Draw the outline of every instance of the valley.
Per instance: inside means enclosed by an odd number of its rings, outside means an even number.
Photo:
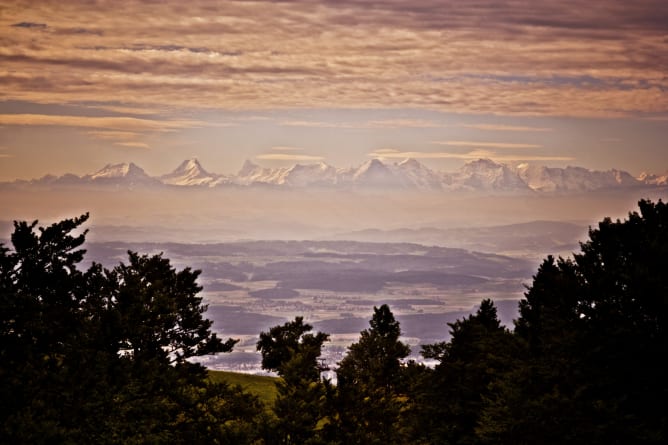
[[[367,328],[374,306],[388,304],[401,324],[404,340],[412,346],[412,359],[420,360],[420,345],[448,339],[448,323],[472,313],[483,298],[495,299],[501,321],[509,327],[516,316],[516,305],[535,269],[536,262],[529,259],[451,248],[410,243],[378,243],[350,241],[247,241],[241,242],[202,244],[95,242],[88,244],[88,261],[98,261],[108,267],[124,260],[127,249],[149,254],[163,252],[176,268],[190,267],[201,270],[200,282],[205,303],[209,305],[207,316],[214,321],[214,329],[221,337],[241,339],[232,353],[200,358],[209,368],[257,373],[261,371],[255,346],[260,332],[300,315],[317,330],[331,334],[331,341],[326,345],[323,357],[328,366],[335,366],[349,344],[357,340],[360,331]]]

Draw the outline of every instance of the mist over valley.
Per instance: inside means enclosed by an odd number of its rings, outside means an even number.
[[[143,254],[162,253],[178,268],[201,269],[200,283],[215,330],[222,336],[241,339],[232,353],[202,358],[210,368],[259,372],[259,356],[254,347],[260,332],[298,316],[332,336],[324,351],[324,359],[334,366],[367,323],[375,305],[389,304],[400,322],[405,340],[412,346],[412,359],[419,359],[420,345],[448,339],[448,324],[475,311],[482,298],[494,299],[502,322],[510,328],[517,315],[517,305],[542,259],[548,255],[567,256],[579,249],[579,242],[587,237],[588,228],[605,216],[623,218],[641,196],[657,200],[665,195],[665,187],[657,183],[629,186],[625,183],[583,191],[539,191],[507,186],[519,182],[507,179],[508,168],[496,163],[472,163],[478,170],[478,187],[445,190],[394,183],[371,182],[329,187],[252,182],[217,186],[194,180],[204,171],[198,163],[189,183],[174,185],[176,174],[153,179],[131,166],[108,168],[102,173],[76,178],[68,186],[57,180],[7,183],[0,187],[0,200],[5,216],[17,220],[40,220],[41,225],[90,211],[87,259],[111,267],[126,259],[128,249]],[[292,170],[270,171],[248,163],[238,175],[250,178],[261,174],[276,178]],[[383,173],[401,171],[377,162],[366,165],[367,169],[380,169],[370,176],[379,182]],[[13,230],[10,218],[0,223],[3,238]]]

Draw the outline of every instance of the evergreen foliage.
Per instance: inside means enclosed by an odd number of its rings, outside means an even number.
[[[318,425],[324,418],[327,386],[320,378],[320,373],[324,370],[318,361],[324,342],[329,339],[329,334],[319,333],[311,334],[312,326],[304,323],[302,317],[296,317],[294,321],[273,327],[267,332],[262,332],[256,348],[262,353],[262,365],[264,369],[276,371],[281,378],[277,384],[278,392],[273,409],[277,419],[273,433],[268,439],[268,443],[285,444],[313,444],[322,443],[321,432]]]
[[[449,324],[451,337],[450,341],[424,346],[422,353],[425,358],[432,358],[438,362],[426,383],[427,387],[417,411],[424,422],[419,432],[423,434],[426,443],[440,444],[444,443],[473,444],[479,443],[475,430],[480,420],[479,416],[491,383],[502,373],[506,371],[517,352],[512,336],[500,323],[495,306],[491,300],[485,299],[481,304],[476,313],[466,318]]]
[[[342,443],[365,444],[400,442],[407,440],[400,419],[402,410],[405,404],[405,395],[400,393],[401,371],[401,361],[410,354],[409,346],[399,341],[401,333],[400,325],[386,304],[374,309],[374,313],[370,323],[370,328],[361,332],[359,341],[351,345],[345,358],[341,361],[337,370],[337,396],[335,401],[337,413],[336,421],[332,426],[336,428]]]
[[[236,340],[223,341],[214,335],[199,294],[198,271],[174,269],[163,255],[144,256],[129,251],[128,261],[108,270],[97,264],[80,271],[86,232],[80,230],[88,215],[37,229],[37,223],[15,222],[11,248],[0,247],[0,443],[54,443],[371,444],[628,444],[653,445],[666,443],[666,367],[668,292],[668,206],[643,200],[626,221],[602,220],[572,259],[546,257],[519,304],[519,315],[512,332],[500,324],[493,301],[485,299],[474,314],[449,324],[450,340],[422,346],[422,356],[437,361],[433,369],[407,360],[410,350],[401,340],[401,328],[387,304],[375,308],[369,327],[363,331],[336,368],[337,384],[322,378],[321,352],[329,336],[313,330],[301,317],[260,334],[257,345],[263,368],[279,374],[270,409],[239,387],[209,378],[205,368],[187,359],[207,354],[230,351]]]
[[[658,444],[666,441],[666,411],[664,406],[668,390],[665,378],[666,322],[668,306],[668,208],[664,202],[653,203],[645,200],[639,202],[640,213],[632,212],[626,221],[605,219],[589,232],[589,240],[581,245],[581,251],[571,260],[546,258],[520,306],[520,317],[516,324],[515,335],[526,347],[526,358],[515,362],[513,368],[497,382],[488,404],[483,411],[478,433],[488,443]]]
[[[85,215],[36,230],[37,223],[16,222],[11,240],[14,251],[0,245],[0,399],[0,443],[228,443],[230,437],[251,439],[258,429],[251,426],[262,410],[256,399],[226,385],[209,382],[204,367],[185,361],[190,357],[232,350],[235,340],[221,341],[211,331],[211,322],[203,317],[206,307],[197,293],[202,289],[196,283],[199,272],[188,269],[176,271],[162,255],[144,256],[129,252],[129,263],[107,270],[96,263],[83,272],[77,267],[84,257],[85,231],[75,235],[89,215]]]

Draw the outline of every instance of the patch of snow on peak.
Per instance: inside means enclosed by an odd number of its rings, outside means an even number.
[[[420,162],[413,158],[407,158],[397,164],[399,167],[410,168],[414,168],[418,169],[424,167]]]
[[[637,180],[646,185],[663,186],[668,185],[668,171],[662,175],[652,174],[645,172],[641,173],[638,177]]]
[[[121,163],[117,164],[108,164],[104,167],[96,172],[87,177],[92,180],[105,179],[113,179],[131,177],[135,177],[139,178],[148,177],[144,170],[133,163]]]
[[[204,185],[211,186],[219,182],[221,175],[211,174],[204,169],[196,158],[192,158],[182,162],[174,171],[168,174],[164,175],[160,178],[163,183],[171,185],[188,186],[202,186]]]
[[[133,163],[121,163],[117,164],[108,164],[104,167],[96,172],[82,177],[82,181],[102,185],[111,185],[123,187],[129,186],[133,187],[137,185],[154,185],[161,184],[157,180],[151,177],[140,167]]]
[[[260,166],[247,159],[238,173],[237,176],[242,176],[240,177],[248,176],[259,170],[262,170]]]
[[[371,159],[355,170],[352,176],[352,180],[354,184],[362,186],[369,186],[373,187],[380,186],[397,186],[401,185],[401,180],[392,171],[389,167],[377,159]]]
[[[450,187],[454,189],[465,190],[475,190],[498,191],[526,191],[530,189],[517,173],[504,164],[494,162],[493,160],[483,158],[467,163],[456,172],[452,176]]]
[[[279,179],[279,183],[299,187],[309,186],[334,185],[337,181],[337,171],[334,167],[330,166],[323,162],[311,164],[297,164],[286,170]]]
[[[395,175],[399,176],[404,184],[405,185],[416,188],[426,190],[439,190],[444,188],[442,177],[438,174],[415,159],[411,158],[407,158],[394,166],[394,171]]]

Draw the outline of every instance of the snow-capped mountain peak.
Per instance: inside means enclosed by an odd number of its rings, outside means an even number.
[[[149,178],[149,177],[142,168],[131,162],[130,163],[108,164],[104,167],[96,172],[88,176],[89,179],[94,180],[105,179],[128,178]]]
[[[408,158],[394,165],[395,174],[401,177],[402,181],[408,186],[426,190],[438,190],[443,189],[446,185],[443,180],[443,176],[435,172],[415,159],[411,158]]]
[[[379,160],[374,158],[366,162],[355,171],[352,177],[353,182],[357,185],[368,186],[387,186],[398,185],[399,183],[398,179],[389,167]]]
[[[259,165],[256,164],[249,160],[246,160],[243,165],[242,167],[237,174],[237,176],[242,176],[240,177],[248,176],[262,169]]]
[[[404,168],[408,168],[417,169],[424,168],[424,167],[420,162],[413,158],[407,158],[397,164],[397,166]]]
[[[201,165],[197,158],[192,158],[186,160],[182,162],[178,168],[178,169],[190,171],[206,172]]]
[[[513,171],[507,165],[495,162],[489,159],[482,158],[467,163],[452,175],[450,181],[450,187],[455,189],[468,190],[494,190],[507,192],[510,191],[529,191],[530,187]]]
[[[192,158],[184,161],[171,173],[161,176],[160,179],[163,183],[171,185],[194,186],[200,186],[204,185],[211,186],[221,179],[221,175],[211,174],[204,169],[196,158]]]
[[[232,185],[253,187],[257,185],[300,188],[313,187],[372,189],[405,189],[444,192],[453,191],[481,191],[486,193],[537,192],[546,193],[557,192],[576,193],[604,189],[617,189],[640,187],[668,187],[668,171],[663,176],[644,173],[637,178],[622,170],[597,171],[575,166],[559,167],[549,167],[529,162],[511,165],[487,159],[478,159],[467,163],[454,172],[434,171],[415,159],[406,159],[397,163],[387,163],[375,158],[355,167],[336,168],[323,162],[293,165],[289,167],[272,168],[262,167],[247,159],[237,174],[227,176],[206,171],[197,159],[191,158],[184,161],[172,172],[156,178],[150,176],[140,167],[133,163],[109,164],[94,173],[82,176],[70,174],[58,177],[51,175],[33,181],[14,181],[18,184],[55,187],[71,187],[91,185],[100,186],[128,187],[169,185],[174,186],[200,186],[213,187],[225,185]]]
[[[543,192],[582,192],[606,188],[625,187],[638,187],[642,182],[634,178],[627,172],[619,170],[599,171],[593,171],[581,167],[571,166],[564,168],[554,168],[541,165],[525,163],[517,166],[514,171],[532,190]]]
[[[387,170],[387,166],[383,162],[376,158],[374,158],[367,161],[358,168],[358,172],[362,173],[365,172],[374,170],[383,171]]]
[[[652,174],[645,172],[641,173],[638,177],[637,180],[644,184],[649,185],[663,186],[668,185],[668,171],[662,175]]]
[[[613,169],[609,171],[616,183],[623,186],[634,186],[638,185],[638,180],[631,175],[627,172],[621,170]]]
[[[287,169],[278,179],[278,183],[293,186],[310,186],[314,185],[321,186],[330,186],[336,183],[337,170],[333,167],[323,162],[309,164],[297,164]]]
[[[98,185],[111,185],[121,187],[134,187],[140,185],[158,185],[161,183],[156,179],[151,177],[140,167],[131,162],[130,163],[108,164],[97,172],[81,177],[81,181]],[[58,182],[74,183],[73,178],[66,179],[64,178],[59,178]]]

